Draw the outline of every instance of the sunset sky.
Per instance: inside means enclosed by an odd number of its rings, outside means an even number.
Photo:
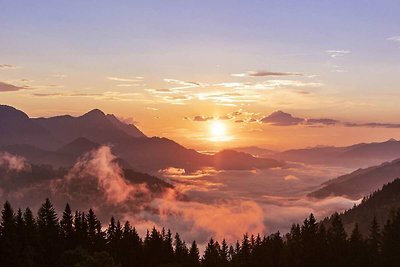
[[[64,114],[81,115],[95,107],[136,124],[146,135],[168,137],[186,146],[204,150],[253,145],[275,149],[322,145],[345,145],[358,142],[379,141],[391,138],[400,139],[399,97],[400,69],[400,1],[304,1],[300,4],[296,1],[174,1],[14,1],[0,0],[0,104],[12,105],[33,117]]]

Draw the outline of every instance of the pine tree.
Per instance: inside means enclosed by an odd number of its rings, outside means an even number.
[[[329,255],[329,264],[332,266],[344,266],[348,260],[347,245],[347,236],[345,231],[341,220],[338,214],[336,212],[331,219],[331,226],[328,230],[327,238],[328,244],[328,248],[330,252]]]
[[[374,216],[369,229],[369,235],[367,241],[369,262],[371,266],[380,266],[381,263],[379,261],[381,249],[381,237],[380,228],[378,223],[376,217]]]
[[[218,267],[219,265],[219,252],[217,248],[217,243],[211,238],[208,243],[206,247],[202,261],[202,266],[207,267]]]
[[[0,253],[1,265],[5,267],[11,267],[19,265],[18,256],[18,247],[16,227],[16,220],[15,215],[10,203],[7,200],[4,205],[1,213],[0,234]]]
[[[67,203],[63,213],[62,218],[60,222],[60,233],[63,239],[63,241],[65,249],[72,249],[74,246],[74,234],[73,219],[72,212],[68,203]]]
[[[165,234],[165,230],[163,227],[162,234],[163,243],[162,256],[162,260],[164,264],[170,263],[174,261],[174,250],[173,245],[172,234],[170,228]]]
[[[196,267],[200,266],[200,262],[199,260],[200,258],[199,253],[199,249],[198,249],[196,241],[193,241],[189,251],[189,253],[187,267]]]
[[[36,222],[32,212],[29,208],[26,208],[24,214],[23,213],[23,218],[25,225],[25,231],[26,246],[24,249],[24,253],[26,257],[26,261],[23,266],[35,267],[33,266],[39,266],[35,263],[39,260],[37,259],[38,255],[38,231]]]
[[[188,254],[188,250],[184,241],[183,242],[179,235],[177,232],[175,235],[174,243],[175,247],[174,254],[174,261],[178,264],[182,264],[184,263],[186,259]]]
[[[103,243],[103,238],[101,230],[101,224],[99,220],[97,218],[92,209],[89,209],[88,216],[87,214],[88,232],[88,241],[89,251],[99,251],[103,249],[104,241]]]
[[[301,252],[301,257],[300,259],[303,265],[312,267],[316,266],[320,266],[321,263],[319,258],[318,258],[320,247],[318,236],[318,225],[315,218],[312,212],[309,217],[305,220],[301,229],[301,241],[302,245]]]
[[[400,209],[395,212],[392,215],[388,220],[384,227],[382,241],[383,239],[382,246],[382,253],[380,258],[384,260],[382,266],[392,267],[397,266],[400,261]]]
[[[356,223],[349,240],[349,252],[351,256],[349,260],[350,260],[349,265],[354,267],[363,266],[367,266],[368,264],[368,253],[366,245],[359,230],[358,224]]]
[[[61,251],[59,233],[59,227],[57,215],[53,206],[49,199],[47,198],[40,208],[38,212],[38,216],[37,220],[38,226],[40,247],[39,254],[40,252],[41,265],[46,267],[49,266],[49,267],[53,266],[59,257]]]
[[[223,239],[219,253],[220,259],[220,266],[228,266],[229,262],[229,247],[225,239]]]
[[[247,232],[243,237],[242,244],[241,242],[240,258],[240,264],[244,266],[248,266],[250,263],[251,249],[251,245],[248,236]]]

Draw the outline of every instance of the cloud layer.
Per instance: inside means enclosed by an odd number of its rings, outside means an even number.
[[[11,84],[3,82],[0,82],[0,92],[7,92],[18,91],[26,89],[29,89],[29,87],[25,86],[18,86]]]

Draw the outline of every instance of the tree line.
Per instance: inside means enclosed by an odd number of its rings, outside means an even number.
[[[188,245],[177,232],[174,236],[170,230],[152,228],[144,237],[140,236],[135,228],[127,221],[123,225],[112,217],[107,227],[103,227],[91,208],[87,213],[78,211],[73,212],[67,203],[60,220],[57,216],[55,209],[49,199],[46,199],[35,217],[29,207],[24,211],[18,209],[15,213],[9,201],[5,203],[1,212],[0,235],[0,266],[9,267],[71,267],[127,267],[144,266],[152,267],[165,266],[198,267],[263,266],[280,267],[347,266],[351,267],[400,266],[400,210],[394,211],[382,229],[375,218],[371,223],[368,237],[362,236],[356,224],[351,234],[347,235],[338,213],[331,216],[329,224],[318,222],[312,214],[300,225],[295,223],[287,234],[282,235],[278,232],[267,236],[245,234],[242,239],[234,244],[228,244],[225,239],[219,242],[211,238],[201,256],[196,241]]]

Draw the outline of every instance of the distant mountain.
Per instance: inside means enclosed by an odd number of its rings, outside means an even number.
[[[18,155],[23,157],[33,164],[37,164],[39,165],[43,164],[50,165],[56,167],[60,167],[65,166],[63,167],[72,166],[75,162],[78,157],[70,154],[57,152],[58,151],[52,151],[46,150],[30,145],[21,145],[18,144],[14,145],[0,146],[0,152],[7,152],[14,155]]]
[[[400,158],[400,141],[392,139],[384,142],[368,143],[363,143],[345,147],[319,147],[300,149],[290,150],[275,154],[275,158],[290,161],[300,162],[312,164],[334,165],[341,166],[355,167],[359,168],[379,164],[386,161],[390,161],[395,159]]]
[[[63,154],[67,154],[76,156],[80,156],[89,151],[96,149],[100,147],[100,145],[91,141],[86,138],[82,137],[80,137],[63,146],[56,150],[58,152]]]
[[[380,165],[363,169],[359,169],[349,174],[347,174],[331,180],[323,184],[321,188],[309,194],[309,196],[317,198],[323,198],[331,196],[345,196],[354,199],[358,199],[380,188],[385,184],[392,181],[400,176],[400,158],[391,162],[387,162]]]
[[[182,168],[189,172],[201,169],[205,167],[213,167],[222,170],[248,170],[256,168],[264,169],[284,166],[284,162],[272,159],[263,159],[254,157],[249,154],[230,150],[217,153],[213,155],[202,154],[192,149],[188,149],[169,139],[156,137],[142,139],[136,139],[127,143],[122,147],[117,145],[114,148],[118,155],[129,162],[136,169],[148,172],[156,171],[170,167]]]
[[[266,166],[273,167],[282,167],[282,162],[276,160],[264,158],[256,158],[249,154],[248,153],[240,152],[233,150],[224,150],[212,156],[212,163],[209,165],[219,169],[243,170],[254,168],[262,169]]]
[[[369,228],[375,215],[378,222],[382,229],[383,225],[385,224],[391,213],[395,209],[400,209],[400,179],[393,180],[394,181],[383,186],[382,189],[375,192],[371,195],[367,197],[358,205],[349,210],[344,212],[340,216],[344,224],[346,230],[349,234],[354,227],[354,223],[358,223],[360,231],[366,236],[369,232]]]
[[[233,150],[250,154],[256,157],[267,158],[272,157],[278,152],[268,149],[262,148],[255,146],[250,146],[246,147],[236,147],[231,149]]]
[[[33,163],[40,164],[50,164],[54,166],[71,166],[79,156],[102,145],[110,145],[113,151],[120,160],[122,166],[145,172],[155,172],[170,167],[184,168],[188,172],[197,170],[206,167],[237,169],[270,168],[284,165],[283,161],[257,158],[245,153],[223,152],[212,155],[202,154],[192,149],[188,149],[169,139],[156,137],[147,137],[132,124],[126,124],[113,115],[106,115],[101,110],[95,109],[81,116],[77,117],[66,115],[47,118],[29,118],[25,113],[8,106],[1,106],[0,113],[0,129],[0,140],[0,150],[23,156]]]

